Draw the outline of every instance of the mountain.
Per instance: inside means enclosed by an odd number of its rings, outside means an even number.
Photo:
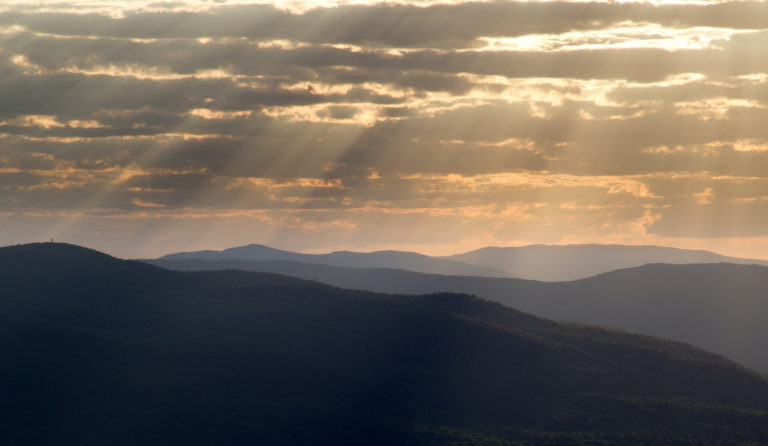
[[[589,244],[585,245],[533,245],[518,247],[488,247],[447,257],[432,257],[412,252],[392,251],[380,251],[368,253],[341,251],[324,254],[306,254],[276,249],[256,244],[217,251],[213,250],[175,253],[164,256],[158,260],[246,260],[257,261],[278,260],[357,268],[390,268],[432,274],[491,277],[508,277],[544,281],[569,281],[594,276],[605,272],[653,263],[684,264],[717,263],[752,264],[768,266],[768,261],[725,256],[708,251],[679,249],[667,247]]]
[[[768,441],[768,379],[719,356],[679,343],[585,326],[552,322],[467,295],[398,296],[347,290],[279,275],[236,271],[176,272],[138,262],[121,260],[75,246],[49,243],[0,248],[0,389],[2,393],[0,438],[4,444],[219,445],[264,444],[404,445],[497,444],[760,444]]]
[[[379,292],[416,294],[450,291],[473,294],[547,318],[608,326],[645,334],[687,342],[724,355],[762,371],[768,372],[768,268],[754,265],[712,264],[675,265],[655,264],[615,271],[589,278],[568,282],[541,282],[516,279],[431,275],[391,269],[351,269],[283,261],[250,262],[246,261],[151,261],[157,265],[170,269],[195,270],[236,269],[277,273],[315,280],[346,288],[363,289]]]
[[[444,258],[481,266],[490,267],[503,271],[510,277],[547,281],[566,281],[579,279],[618,269],[640,266],[651,263],[686,264],[713,263],[758,264],[768,267],[768,261],[725,256],[708,251],[679,249],[670,247],[585,244],[581,245],[533,245],[518,247],[488,247]]]
[[[495,277],[506,277],[506,274],[492,267],[474,265],[455,260],[435,258],[412,252],[392,251],[381,251],[366,253],[343,251],[339,251],[326,254],[306,254],[280,250],[257,244],[252,244],[246,246],[231,248],[220,251],[214,251],[210,250],[169,254],[160,258],[162,260],[183,260],[193,259],[212,260],[284,260],[309,263],[315,263],[336,266],[359,268],[394,268],[426,273],[457,275],[465,275]]]

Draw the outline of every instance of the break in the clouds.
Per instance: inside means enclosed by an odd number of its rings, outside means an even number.
[[[444,253],[491,244],[591,242],[654,243],[710,248],[762,258],[768,239],[768,107],[768,4],[755,2],[712,3],[578,2],[277,2],[52,2],[10,2],[0,7],[0,239],[6,243],[53,237],[87,244],[124,255],[151,255],[174,250],[263,242],[294,249],[372,248],[392,247]]]

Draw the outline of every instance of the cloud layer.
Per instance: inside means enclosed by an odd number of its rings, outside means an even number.
[[[293,2],[277,5],[242,2],[116,3],[101,7],[62,0],[32,5],[22,2],[0,6],[0,225],[5,243],[58,236],[127,255],[152,255],[179,248],[219,247],[248,242],[264,242],[296,249],[407,247],[448,251],[488,244],[587,241],[672,244],[716,248],[729,245],[733,254],[761,256],[754,247],[768,247],[768,126],[768,4],[748,2],[697,4],[510,2],[335,4]]]

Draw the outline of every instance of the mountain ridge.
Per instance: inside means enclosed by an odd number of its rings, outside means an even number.
[[[0,295],[0,373],[14,378],[0,383],[12,421],[0,436],[11,444],[99,444],[112,437],[111,444],[122,445],[179,443],[235,445],[260,441],[275,444],[529,444],[614,444],[630,436],[637,445],[699,440],[719,443],[761,441],[768,438],[768,379],[725,358],[678,342],[601,329],[553,322],[465,294],[402,296],[348,290],[280,275],[234,271],[184,272],[172,271],[70,248],[36,246],[0,250],[0,278],[9,291]],[[40,283],[34,288],[26,287],[34,276]]]
[[[414,271],[429,273],[473,275],[493,277],[503,276],[506,274],[491,267],[473,265],[450,259],[440,259],[412,252],[388,250],[365,253],[346,251],[337,251],[325,254],[307,254],[281,250],[258,244],[251,244],[243,246],[225,249],[220,251],[210,250],[168,254],[158,259],[162,260],[202,259],[207,260],[285,260],[314,263],[320,263],[329,265],[360,268],[371,267],[391,267],[396,265]]]
[[[762,340],[768,339],[768,319],[761,316],[768,313],[768,301],[762,297],[768,286],[768,268],[759,265],[711,264],[676,265],[652,264],[612,271],[588,278],[569,282],[544,282],[521,279],[434,275],[391,269],[347,269],[325,265],[282,261],[148,261],[159,266],[182,270],[227,269],[257,270],[317,280],[341,287],[379,292],[417,294],[449,291],[473,294],[546,318],[593,324],[684,341],[722,354],[768,373],[768,345],[764,346]]]
[[[704,250],[694,250],[648,245],[585,244],[571,245],[544,245],[540,244],[515,247],[488,247],[449,256],[428,256],[413,252],[386,250],[370,252],[339,251],[323,254],[306,254],[272,248],[262,244],[252,244],[218,251],[212,250],[172,253],[154,260],[283,260],[307,263],[315,263],[341,267],[401,269],[429,274],[460,275],[487,277],[508,277],[544,281],[570,281],[589,277],[613,270],[638,266],[650,263],[686,264],[691,263],[727,263],[768,265],[768,261],[727,256]]]
[[[487,247],[442,258],[457,260],[481,266],[492,265],[513,277],[545,281],[566,281],[582,279],[613,270],[639,266],[649,263],[683,264],[702,263],[727,263],[768,265],[768,261],[764,260],[733,257],[704,250],[695,250],[649,245],[584,244],[568,245],[546,245],[539,244],[517,247]]]

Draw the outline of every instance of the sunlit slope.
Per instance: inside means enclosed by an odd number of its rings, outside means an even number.
[[[722,264],[680,265],[656,264],[610,272],[595,277],[569,282],[541,282],[513,279],[431,275],[391,269],[350,269],[292,262],[202,261],[159,261],[151,261],[163,267],[185,270],[238,269],[278,273],[316,280],[343,287],[384,292],[417,294],[449,291],[470,293],[548,318],[603,325],[692,343],[700,347],[723,354],[756,369],[768,372],[768,268],[762,266]]]
[[[768,265],[768,261],[732,257],[701,250],[690,250],[667,247],[587,244],[581,245],[533,245],[518,247],[489,247],[451,256],[446,258],[481,266],[492,267],[505,272],[511,277],[547,281],[563,281],[580,279],[618,269],[640,266],[650,263],[686,264],[715,263],[753,264]]]
[[[4,427],[0,435],[9,444],[344,444],[617,444],[631,438],[635,444],[764,442],[768,435],[768,380],[721,357],[683,344],[600,329],[555,323],[465,295],[398,296],[352,291],[278,275],[229,271],[183,273],[118,259],[70,245],[38,244],[0,249],[0,278],[5,287],[0,299],[0,362]]]

